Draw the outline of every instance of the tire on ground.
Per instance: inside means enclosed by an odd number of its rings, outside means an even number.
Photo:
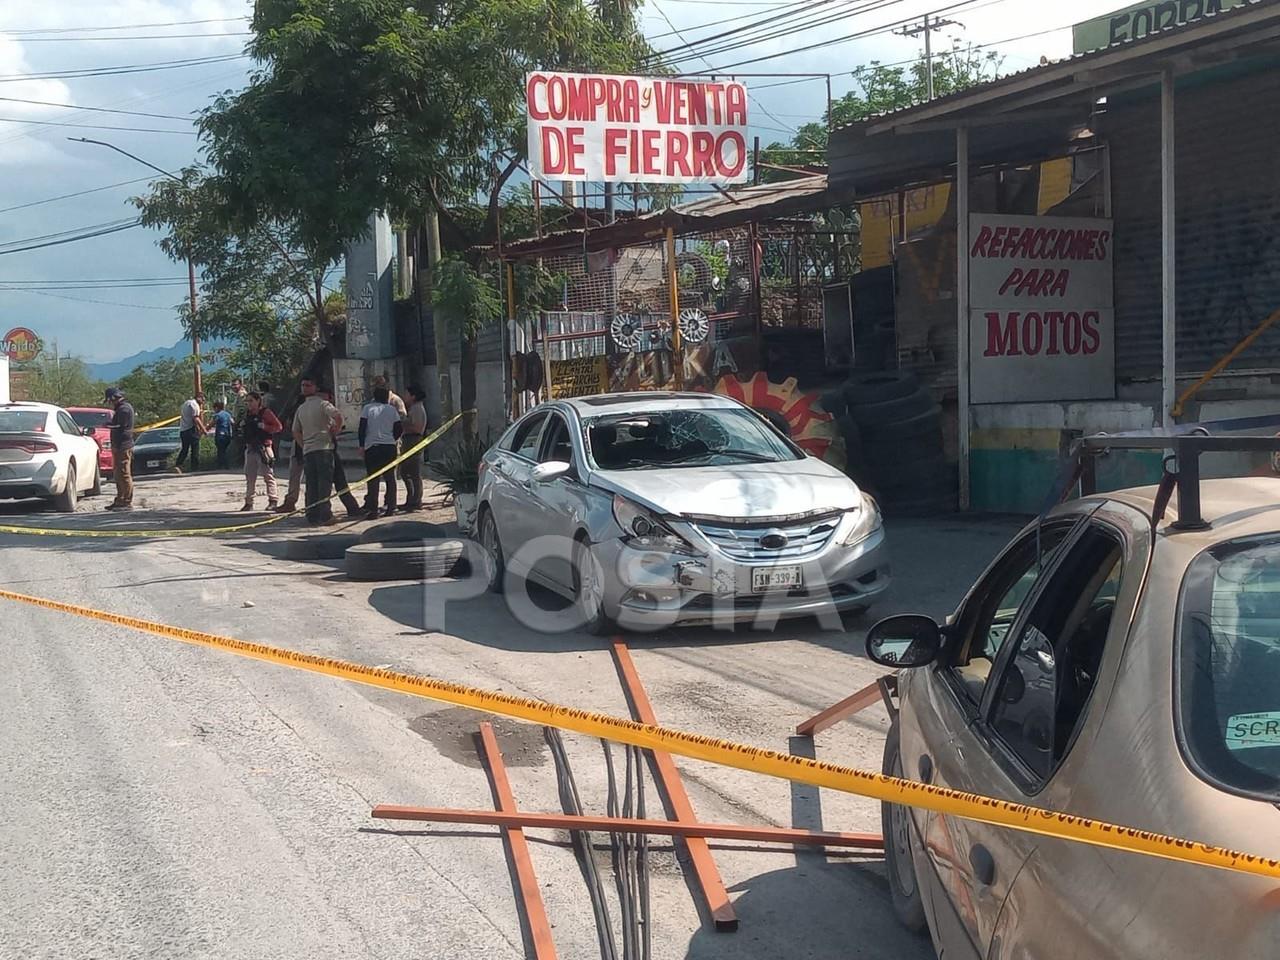
[[[940,450],[942,445],[941,430],[941,407],[935,404],[922,412],[910,418],[890,424],[879,425],[863,424],[862,429],[864,440],[868,447],[883,443],[891,443],[899,447],[904,441],[929,438],[936,438],[936,447]]]
[[[345,552],[346,568],[349,579],[362,581],[421,580],[466,576],[473,568],[473,551],[480,549],[473,542],[454,539],[444,539],[402,543],[370,543],[353,545]]]
[[[920,483],[924,479],[942,476],[955,476],[955,469],[947,461],[941,450],[930,446],[917,448],[908,446],[897,450],[892,454],[883,455],[870,462],[870,473],[881,487],[888,489]]]
[[[398,520],[369,527],[358,536],[358,542],[363,544],[405,542],[440,539],[448,536],[448,531],[441,525],[425,521],[407,520]]]
[[[303,562],[344,559],[346,551],[359,542],[359,536],[355,534],[323,534],[296,538],[286,542],[284,548],[284,559]]]
[[[819,400],[822,410],[836,418],[844,416],[848,408],[842,389],[831,389],[822,393]]]
[[[909,371],[882,371],[855,376],[847,382],[843,391],[846,402],[851,406],[882,402],[907,396],[915,392],[919,386],[917,378]]]

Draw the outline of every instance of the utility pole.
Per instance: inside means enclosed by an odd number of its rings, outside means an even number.
[[[192,354],[194,362],[194,394],[202,393],[202,378],[199,337],[195,330],[197,301],[195,269],[193,261],[188,257],[189,299],[190,303]],[[67,137],[69,141],[102,146],[121,154],[177,182],[182,183],[182,178],[108,142],[84,138]]]
[[[437,366],[437,379],[439,388],[442,422],[447,422],[454,414],[452,393],[451,360],[452,355],[449,326],[449,318],[433,307],[433,327]],[[425,227],[428,251],[428,267],[432,285],[438,281],[437,271],[442,255],[438,211],[433,208],[427,211]]]
[[[905,37],[915,37],[923,34],[924,42],[926,66],[926,90],[927,100],[931,101],[935,96],[932,56],[931,33],[949,26],[956,26],[963,27],[963,24],[951,19],[939,19],[927,13],[923,15],[922,23],[905,27],[893,32]]]

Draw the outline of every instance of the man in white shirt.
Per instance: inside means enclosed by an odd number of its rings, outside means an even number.
[[[180,436],[182,445],[173,469],[180,474],[189,451],[191,458],[191,472],[199,471],[199,440],[208,432],[202,418],[202,406],[206,396],[201,392],[197,392],[194,396],[183,403],[180,413]]]
[[[363,407],[359,428],[359,443],[364,459],[367,476],[391,464],[397,457],[397,444],[403,430],[400,414],[389,401],[390,391],[384,383],[373,389],[373,401]],[[365,507],[369,520],[378,517],[379,486],[386,484],[386,503],[385,516],[391,516],[396,510],[397,490],[394,470],[389,469],[368,483]]]

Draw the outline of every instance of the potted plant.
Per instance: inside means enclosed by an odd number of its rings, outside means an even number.
[[[460,531],[464,534],[470,534],[474,528],[479,478],[479,465],[489,445],[488,440],[475,436],[461,436],[440,460],[429,465],[429,473],[445,487],[454,505],[455,515]]]

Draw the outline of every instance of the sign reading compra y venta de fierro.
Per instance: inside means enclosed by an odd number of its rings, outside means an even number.
[[[1113,398],[1114,390],[1113,232],[1111,220],[974,214],[970,218],[969,249],[970,295],[970,402],[992,403]]]
[[[538,179],[584,182],[733,183],[747,180],[747,89],[737,81],[695,81],[682,79],[544,72],[534,72],[527,76],[528,153],[531,173]]]

